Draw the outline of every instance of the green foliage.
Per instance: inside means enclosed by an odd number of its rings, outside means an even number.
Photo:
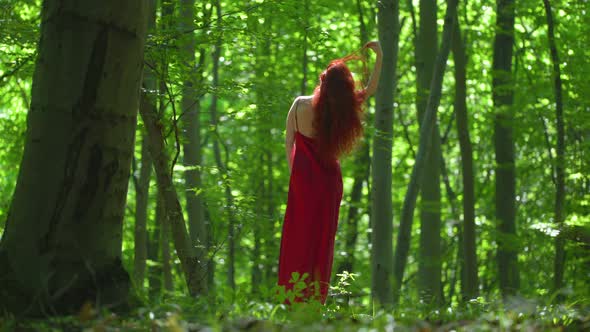
[[[449,330],[519,330],[529,328],[541,330],[588,328],[590,296],[590,257],[587,243],[568,242],[563,302],[552,289],[554,240],[559,233],[553,222],[556,127],[551,68],[542,2],[529,0],[517,2],[516,40],[514,64],[516,166],[517,170],[517,238],[505,238],[518,249],[522,279],[521,298],[505,305],[499,299],[495,254],[497,247],[494,201],[493,107],[491,97],[491,71],[495,10],[490,2],[478,0],[460,3],[459,11],[468,53],[467,84],[469,123],[474,148],[477,242],[481,297],[464,303],[460,298],[460,271],[457,255],[462,203],[461,162],[453,110],[453,61],[449,60],[439,112],[439,127],[444,138],[442,148],[450,187],[457,197],[442,196],[444,306],[438,307],[419,301],[416,289],[419,227],[415,227],[400,306],[394,312],[374,312],[370,294],[370,183],[365,183],[359,209],[358,236],[354,253],[347,252],[344,244],[355,164],[352,157],[342,160],[344,191],[334,257],[334,268],[351,259],[354,269],[336,275],[325,307],[314,301],[285,306],[284,299],[292,300],[304,288],[306,275],[293,275],[294,291],[283,291],[276,287],[276,273],[283,215],[285,210],[289,178],[284,151],[284,128],[287,111],[305,83],[306,94],[311,94],[321,72],[330,60],[353,52],[361,46],[358,1],[310,0],[308,10],[300,0],[262,1],[222,1],[223,20],[216,20],[210,1],[196,1],[193,31],[182,31],[178,26],[178,7],[169,18],[158,8],[156,30],[148,36],[145,60],[165,88],[147,92],[157,102],[170,153],[175,155],[177,121],[190,115],[180,107],[183,84],[190,71],[179,54],[178,42],[188,34],[195,36],[202,77],[195,78],[194,94],[201,108],[202,188],[185,188],[181,153],[173,174],[175,186],[183,199],[185,190],[195,190],[204,197],[211,234],[208,255],[215,269],[209,297],[197,300],[186,297],[178,263],[172,250],[173,291],[167,292],[151,284],[153,279],[163,283],[161,253],[149,259],[145,286],[149,291],[138,296],[140,303],[125,315],[94,311],[91,319],[69,318],[24,322],[11,317],[0,318],[0,332],[26,327],[44,329],[115,327],[127,330],[168,329],[210,326],[214,328],[305,329],[320,330],[329,325],[335,330],[384,329],[391,326],[418,328],[442,326]],[[590,228],[590,95],[588,0],[552,2],[556,15],[558,49],[562,63],[566,133],[566,225]],[[23,151],[39,28],[40,1],[0,1],[0,235],[3,231]],[[394,111],[393,179],[394,233],[398,230],[401,207],[418,143],[418,125],[415,108],[416,83],[412,21],[408,2],[401,3],[400,57]],[[123,235],[122,259],[128,271],[133,274],[135,187],[130,181]],[[230,209],[236,217],[236,291],[227,287],[229,214]],[[162,230],[156,223],[156,183],[151,180],[147,230],[153,246]],[[370,39],[376,39],[375,1],[359,0]],[[211,52],[218,38],[222,40],[218,87],[212,85],[213,71]],[[211,125],[210,111],[212,95],[218,96],[219,125]],[[226,174],[216,164],[212,144],[219,141]],[[372,135],[373,105],[366,108],[366,131]],[[143,125],[138,124],[135,159],[141,163],[140,143]],[[305,42],[309,61],[305,82],[302,65]],[[361,64],[352,65],[357,80],[363,80]],[[234,204],[229,206],[223,188],[230,186]],[[261,274],[258,283],[252,282],[255,273]],[[445,9],[440,1],[439,19]]]

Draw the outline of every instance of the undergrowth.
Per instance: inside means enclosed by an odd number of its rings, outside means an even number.
[[[238,289],[235,294],[225,294],[219,298],[197,299],[177,294],[169,294],[158,300],[149,301],[144,297],[135,297],[141,300],[129,312],[115,313],[105,308],[97,309],[90,303],[85,304],[76,315],[38,319],[24,319],[9,315],[0,316],[0,332],[17,331],[169,331],[173,332],[190,331],[407,331],[579,331],[590,330],[590,307],[587,299],[570,299],[566,302],[557,303],[555,298],[526,299],[521,297],[513,297],[502,301],[498,299],[488,300],[480,297],[463,304],[440,306],[419,302],[410,305],[410,299],[404,299],[401,304],[390,310],[377,309],[374,305],[366,306],[355,302],[349,298],[353,275],[341,275],[339,284],[333,287],[325,306],[316,301],[286,305],[284,301],[302,290],[301,283],[306,277],[297,275],[291,280],[294,284],[293,291],[286,291],[276,288],[264,290],[259,297],[270,300],[251,300],[252,295]]]

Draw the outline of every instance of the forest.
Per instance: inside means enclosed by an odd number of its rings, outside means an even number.
[[[473,331],[590,331],[590,47],[590,0],[407,0],[236,0],[128,0],[124,1],[0,0],[0,331],[243,331]],[[363,139],[352,152],[341,159],[343,187],[329,294],[325,306],[315,301],[287,305],[307,276],[292,274],[293,291],[277,287],[277,268],[290,174],[285,152],[285,119],[296,97],[312,95],[322,72],[331,60],[356,55],[348,64],[359,87],[366,83],[376,57],[361,46],[378,39],[383,51],[383,66],[376,94],[363,104]]]

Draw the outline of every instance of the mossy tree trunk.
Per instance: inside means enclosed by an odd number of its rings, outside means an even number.
[[[148,12],[146,2],[136,0],[125,1],[79,2],[45,0],[41,15],[41,36],[38,46],[38,55],[33,81],[31,106],[28,115],[25,147],[17,183],[0,248],[0,264],[3,270],[0,282],[0,306],[9,311],[38,314],[75,312],[86,301],[99,305],[115,306],[126,302],[130,280],[121,263],[122,227],[134,142]]]

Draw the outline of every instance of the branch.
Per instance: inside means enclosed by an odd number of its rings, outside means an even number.
[[[32,53],[20,60],[20,63],[18,60],[12,69],[4,73],[0,77],[0,85],[4,80],[4,79],[14,75],[15,74],[36,55],[36,53]]]

